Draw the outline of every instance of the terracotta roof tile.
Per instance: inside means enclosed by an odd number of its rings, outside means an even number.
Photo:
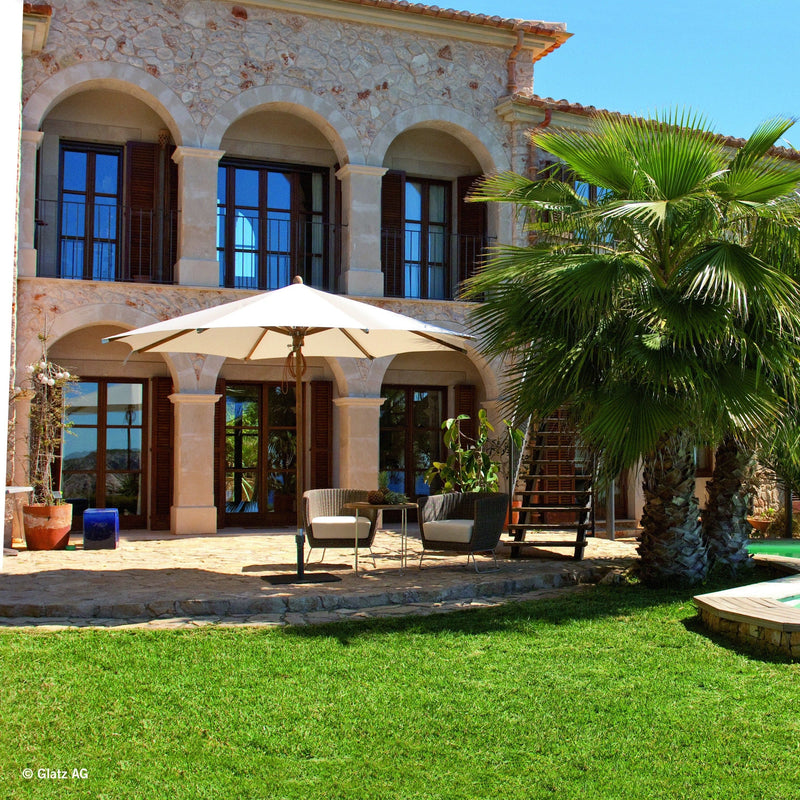
[[[529,105],[552,111],[558,111],[588,117],[600,115],[623,116],[633,116],[610,110],[597,108],[595,106],[569,102],[565,99],[557,100],[551,97],[542,97],[538,95],[527,96],[523,95],[513,95],[511,99],[515,102]],[[774,147],[769,151],[770,155],[795,161],[800,161],[800,151],[790,148]],[[731,147],[742,147],[747,139],[728,136],[721,134],[715,134],[720,141]]]
[[[507,18],[475,13],[419,3],[412,3],[407,0],[338,0],[351,4],[399,11],[444,19],[450,19],[468,23],[535,34],[554,35],[559,36],[565,39],[571,35],[567,33],[565,23]]]

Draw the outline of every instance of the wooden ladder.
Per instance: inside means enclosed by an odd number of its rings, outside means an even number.
[[[518,557],[524,547],[547,548],[572,548],[576,560],[582,560],[587,537],[595,535],[595,517],[593,490],[593,465],[581,448],[575,431],[570,427],[565,412],[559,411],[535,424],[535,431],[529,428],[527,445],[523,451],[513,497],[522,504],[511,511],[518,512],[518,520],[509,522],[508,531],[512,538],[503,542],[511,547],[511,557]],[[536,535],[550,531],[575,531],[575,538],[542,539]]]

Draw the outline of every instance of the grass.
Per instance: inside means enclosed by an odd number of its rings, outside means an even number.
[[[476,612],[282,630],[206,629],[187,631],[68,631],[56,633],[5,631],[0,634],[2,733],[0,745],[1,790],[7,798],[347,798],[368,799],[551,798],[797,798],[800,793],[800,664],[747,652],[710,638],[696,624],[689,590],[650,590],[628,585],[596,588],[557,599]],[[66,769],[69,778],[23,779],[22,769]],[[80,767],[88,771],[85,779],[70,777]]]

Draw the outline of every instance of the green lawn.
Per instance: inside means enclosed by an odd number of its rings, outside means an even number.
[[[0,633],[2,733],[0,737],[0,796],[11,798],[314,798],[437,798],[653,798],[714,798],[800,798],[800,665],[741,651],[709,638],[696,624],[689,591],[656,591],[632,585],[594,588],[561,599],[425,618],[341,624],[288,630],[220,629],[168,632],[73,631],[58,633]],[[67,771],[69,778],[22,778],[24,768]],[[84,768],[88,778],[71,777],[72,770]]]

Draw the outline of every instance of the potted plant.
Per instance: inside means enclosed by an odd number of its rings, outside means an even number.
[[[470,417],[464,414],[446,420],[442,425],[444,432],[444,442],[449,451],[445,462],[434,462],[425,474],[425,482],[431,485],[438,481],[441,492],[499,492],[500,462],[493,457],[494,453],[500,452],[498,443],[489,436],[494,430],[484,409],[478,411],[478,430],[475,438],[471,439],[461,431],[461,423]],[[505,422],[509,435],[518,447],[522,440],[522,433]]]
[[[63,549],[67,547],[72,521],[72,506],[63,501],[59,492],[54,491],[53,480],[54,467],[62,444],[63,433],[69,426],[65,418],[64,388],[68,383],[76,381],[77,377],[47,359],[46,335],[40,335],[42,346],[42,359],[27,366],[27,380],[32,394],[30,410],[29,455],[29,481],[33,491],[32,504],[23,507],[23,522],[27,548],[31,550]]]
[[[752,516],[746,519],[753,528],[763,534],[773,523],[778,515],[778,509],[770,507],[759,510]]]

